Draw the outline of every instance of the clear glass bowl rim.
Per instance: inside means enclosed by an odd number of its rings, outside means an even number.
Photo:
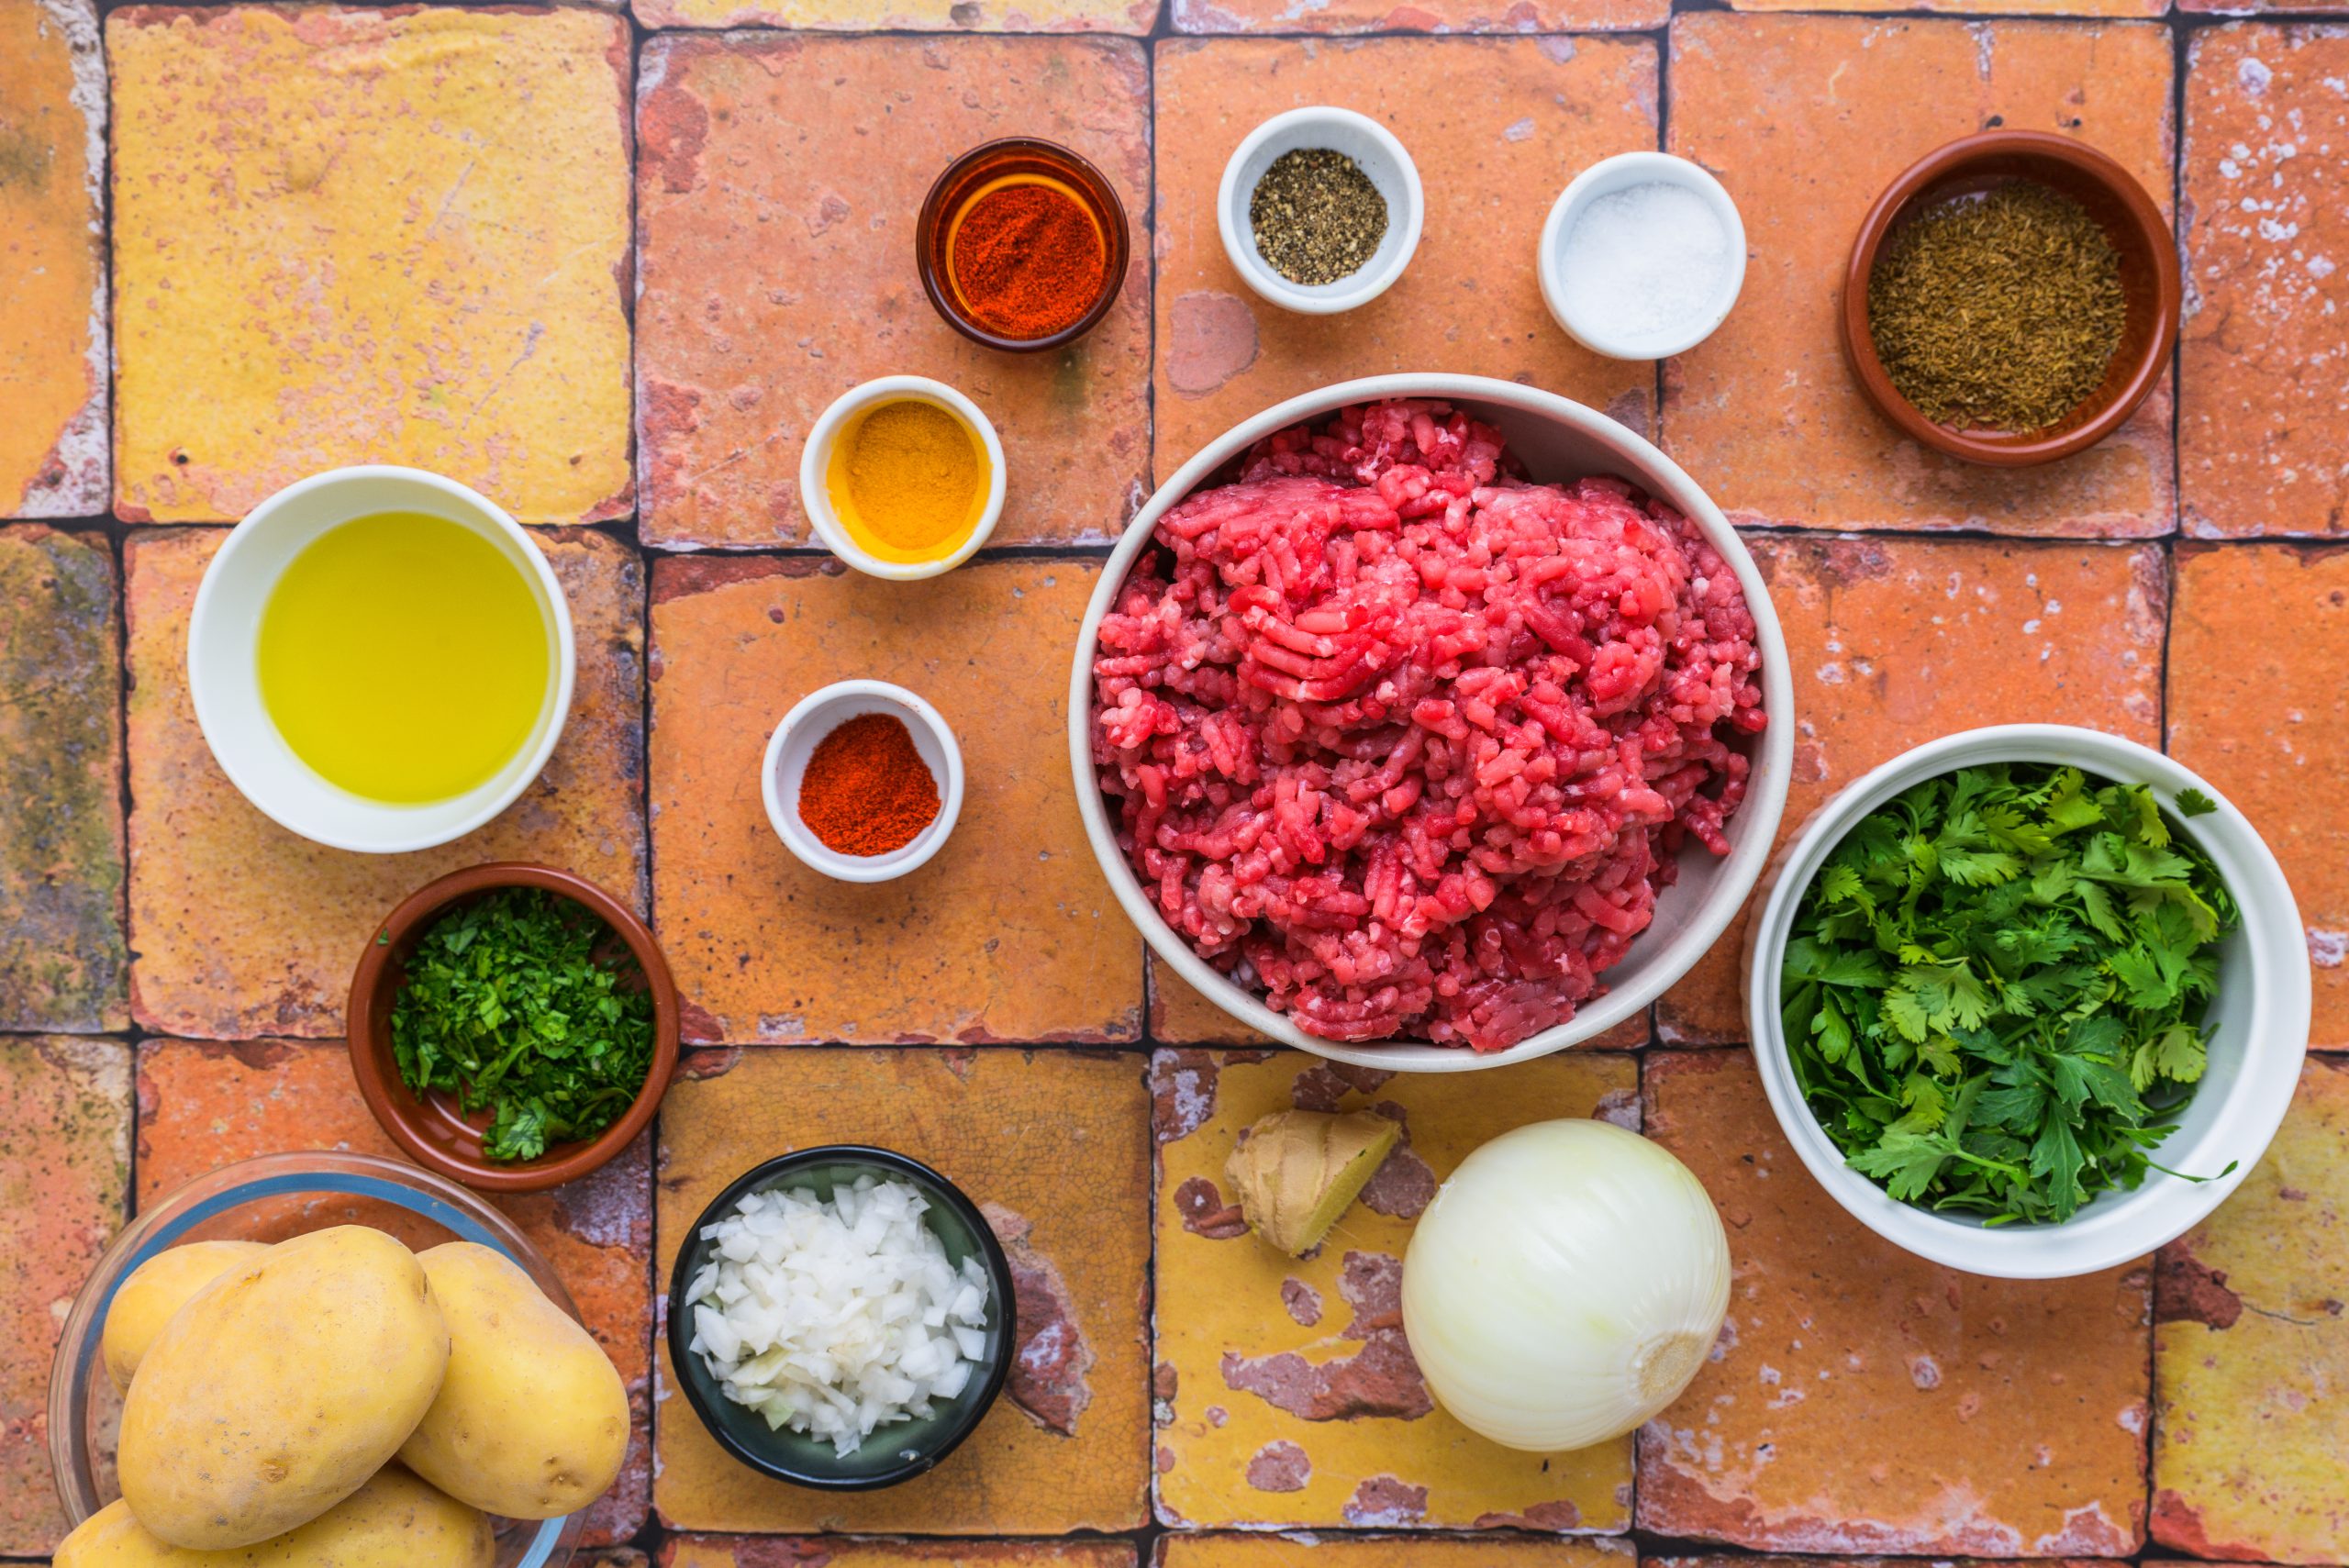
[[[520,1266],[558,1307],[578,1319],[578,1309],[551,1263],[508,1218],[466,1189],[412,1164],[376,1155],[338,1150],[270,1154],[218,1167],[141,1208],[102,1253],[67,1313],[52,1364],[48,1398],[49,1449],[57,1489],[70,1526],[77,1526],[105,1506],[90,1467],[85,1391],[96,1368],[105,1316],[120,1284],[133,1270],[202,1223],[250,1203],[307,1193],[358,1196],[393,1204],[444,1228],[462,1239],[495,1248]],[[580,1515],[540,1521],[515,1568],[563,1568],[584,1528]]]

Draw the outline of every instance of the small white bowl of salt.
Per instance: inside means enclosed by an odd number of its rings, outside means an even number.
[[[1726,317],[1742,287],[1746,252],[1744,229],[1736,206],[1717,178],[1692,161],[1662,152],[1640,151],[1608,158],[1580,173],[1557,198],[1541,232],[1538,274],[1546,306],[1561,327],[1586,348],[1610,358],[1637,361],[1660,359],[1685,351],[1706,339]]]

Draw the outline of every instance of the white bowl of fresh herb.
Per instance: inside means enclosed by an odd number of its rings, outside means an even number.
[[[2147,747],[2096,730],[2020,724],[1966,731],[1920,746],[1860,778],[1819,810],[1785,851],[1748,940],[1747,1008],[1765,1091],[1797,1153],[1832,1197],[1867,1227],[1912,1253],[1968,1273],[2011,1278],[2071,1277],[2126,1262],[2180,1235],[2221,1203],[2264,1152],[2296,1089],[2310,1018],[2310,974],[2296,904],[2275,858],[2245,817],[2191,772]]]

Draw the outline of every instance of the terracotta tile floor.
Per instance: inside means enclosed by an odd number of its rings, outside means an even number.
[[[0,4],[0,1560],[42,1562],[59,1536],[41,1406],[56,1322],[99,1248],[137,1206],[218,1162],[275,1149],[386,1146],[354,1094],[339,1040],[348,966],[380,913],[440,870],[509,855],[568,863],[651,912],[685,988],[693,1051],[653,1135],[594,1179],[504,1206],[558,1262],[637,1404],[629,1468],[593,1517],[594,1568],[1601,1568],[1644,1554],[1687,1568],[1814,1568],[1903,1557],[2349,1562],[2349,42],[2338,1],[2115,0],[641,0],[570,6]],[[2254,815],[2293,879],[2318,984],[2312,1055],[2283,1135],[2230,1206],[2158,1257],[2054,1286],[1970,1280],[1883,1250],[1788,1159],[1742,1047],[1734,933],[1654,1010],[1586,1052],[1495,1075],[1388,1080],[1268,1051],[1145,954],[1086,853],[1066,770],[1065,652],[1109,541],[1154,483],[1212,435],[1274,400],[1348,374],[1411,368],[1478,372],[1557,389],[1655,435],[1745,528],[1787,628],[1798,701],[1793,822],[1862,769],[1929,735],[2001,718],[2060,718],[2167,744]],[[397,861],[338,855],[277,831],[227,784],[196,731],[181,661],[191,596],[227,523],[289,477],[365,458],[431,465],[484,487],[536,526],[581,628],[579,705],[540,784],[475,840]],[[766,1485],[724,1458],[665,1387],[653,1287],[707,1194],[779,1147],[850,1136],[930,1156],[994,1205],[1035,1321],[1011,1396],[947,1467],[901,1492],[831,1498]],[[2189,296],[2175,373],[2120,438],[2069,463],[2022,474],[1954,467],[1896,438],[1851,389],[1830,315],[1849,228],[1888,174],[1940,140],[1996,122],[2076,134],[2120,157],[2176,216]],[[1597,1114],[1644,1127],[1703,1175],[1729,1225],[1737,1275],[1729,1333],[1686,1397],[1633,1440],[1571,1456],[1508,1456],[1428,1408],[1392,1319],[1393,1262],[1425,1192],[1480,1138],[1541,1114]],[[1136,258],[1108,321],[1072,351],[1019,360],[974,351],[934,319],[910,271],[911,214],[935,168],[964,144],[1025,131],[1076,143],[1119,184]],[[1713,340],[1660,368],[1598,360],[1548,322],[1529,263],[1552,195],[1592,159],[1661,144],[1713,167],[1742,204],[1752,250],[1742,304]],[[1385,301],[1343,319],[1287,317],[1255,303],[1224,261],[1208,205],[1227,151],[1264,115],[1312,101],[1356,106],[1397,125],[1427,178],[1431,220],[1413,270]],[[988,406],[1011,450],[1010,506],[988,555],[930,585],[876,584],[811,553],[795,488],[800,439],[833,395],[887,370],[941,374]],[[852,671],[922,685],[959,725],[972,773],[962,832],[922,877],[859,890],[806,875],[766,829],[753,779],[765,731],[801,692]],[[1207,1227],[1231,1128],[1294,1100],[1396,1107],[1412,1140],[1341,1247],[1294,1266]]]

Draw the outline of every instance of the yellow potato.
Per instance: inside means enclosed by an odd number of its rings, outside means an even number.
[[[127,1503],[117,1501],[87,1520],[62,1541],[53,1559],[54,1568],[488,1568],[496,1555],[490,1522],[481,1512],[451,1499],[395,1464],[379,1472],[350,1497],[311,1522],[284,1535],[247,1546],[221,1551],[191,1551],[164,1542],[140,1525]]]
[[[450,1338],[422,1266],[404,1246],[377,1229],[347,1225],[293,1239],[222,1274],[174,1316],[150,1350],[124,1402],[117,1466],[124,1497],[145,1528],[174,1546],[214,1551],[263,1541],[315,1519],[355,1491],[391,1459],[437,1396],[447,1366]]]
[[[402,1462],[460,1500],[507,1518],[538,1519],[572,1513],[594,1501],[614,1482],[624,1458],[630,1422],[627,1392],[614,1366],[588,1333],[544,1296],[523,1270],[494,1250],[469,1242],[450,1242],[418,1254],[450,1329],[451,1350],[446,1379],[429,1410],[398,1452]]]
[[[140,1265],[121,1284],[109,1307],[102,1333],[102,1353],[108,1374],[117,1389],[127,1389],[140,1361],[171,1318],[202,1288],[229,1268],[253,1260],[269,1250],[265,1243],[214,1240],[188,1243],[164,1250]]]

